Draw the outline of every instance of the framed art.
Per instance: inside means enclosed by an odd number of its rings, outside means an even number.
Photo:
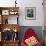
[[[34,7],[26,7],[25,10],[25,15],[26,13],[25,18],[31,20],[35,20],[36,18],[36,8]]]
[[[2,10],[2,15],[9,15],[9,10]]]

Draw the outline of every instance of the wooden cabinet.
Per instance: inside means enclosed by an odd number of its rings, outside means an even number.
[[[0,32],[2,33],[0,35],[1,35],[1,38],[0,39],[2,40],[0,41],[0,46],[18,46],[18,41],[19,41],[19,39],[16,40],[16,36],[17,38],[19,37],[17,36],[19,31],[18,17],[19,17],[19,7],[0,7]],[[5,32],[7,33],[4,35]],[[9,18],[9,17],[12,17],[12,18]],[[2,38],[2,35],[4,35]],[[10,34],[12,32],[12,34]],[[5,35],[7,35],[6,37]],[[11,39],[9,39],[11,37]],[[9,40],[7,41],[7,39]],[[4,37],[5,36],[5,38]],[[11,36],[9,37],[9,36]],[[16,18],[16,19],[15,18]],[[13,23],[14,22],[14,23]],[[9,32],[9,33],[8,32]],[[8,38],[7,37],[8,37]],[[5,39],[6,39],[6,40]]]
[[[1,24],[7,24],[5,23],[9,24],[9,20],[12,21],[10,19],[12,18],[9,19],[8,17],[12,16],[10,17],[15,17],[14,20],[15,18],[17,19],[13,21],[16,21],[16,24],[18,24],[18,20],[19,12],[19,7],[0,7],[0,16]]]

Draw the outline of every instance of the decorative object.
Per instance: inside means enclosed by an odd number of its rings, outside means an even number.
[[[25,18],[31,20],[35,20],[36,18],[36,8],[34,7],[26,7],[25,10],[25,14],[26,12]]]
[[[17,32],[16,28],[15,27],[14,32]]]
[[[15,0],[15,8],[17,3],[16,1],[18,0]]]
[[[2,15],[9,15],[9,10],[2,10]]]
[[[18,32],[14,32],[13,40],[16,41],[14,40],[18,40]]]
[[[5,19],[5,24],[8,24],[8,19],[9,18]]]
[[[2,39],[3,40],[5,41],[12,40],[12,34],[13,34],[11,29],[10,28],[6,28],[3,30]]]
[[[33,32],[35,31],[31,28],[28,28],[25,33],[22,39],[21,46],[42,46],[39,40],[38,39],[36,32]]]
[[[16,15],[18,12],[14,10],[10,10],[9,14],[12,15]]]
[[[25,40],[25,42],[27,45],[28,46],[35,46],[38,42],[38,40],[33,36],[31,37],[29,37],[29,38]]]

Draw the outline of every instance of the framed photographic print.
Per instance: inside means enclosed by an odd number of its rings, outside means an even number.
[[[36,8],[34,7],[26,7],[25,9],[25,13],[26,13],[25,17],[28,21],[28,19],[31,20],[35,20],[36,18]]]
[[[2,10],[2,15],[9,15],[9,10]]]

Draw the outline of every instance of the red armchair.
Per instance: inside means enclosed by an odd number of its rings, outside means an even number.
[[[32,28],[30,28],[26,30],[24,37],[22,38],[21,46],[41,46],[40,42],[37,40],[37,36],[36,34]],[[34,45],[31,45],[31,42],[29,42],[30,41],[34,42],[35,41],[35,44]],[[35,39],[34,41],[32,41],[32,39]],[[27,45],[29,43],[30,45]],[[29,39],[31,39],[29,40]],[[33,43],[32,44],[33,44]]]

